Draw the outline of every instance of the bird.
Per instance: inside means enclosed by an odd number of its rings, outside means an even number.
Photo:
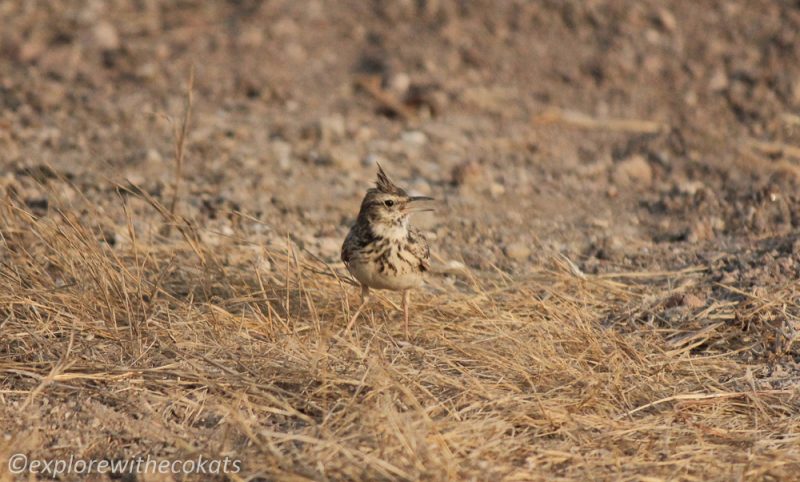
[[[350,229],[342,245],[341,258],[350,274],[357,280],[361,287],[361,304],[345,329],[348,333],[356,319],[369,300],[370,289],[403,291],[404,334],[409,338],[409,313],[410,291],[422,285],[424,273],[430,270],[430,250],[427,241],[409,222],[409,217],[413,213],[433,210],[431,203],[435,199],[425,196],[411,196],[392,181],[378,163],[377,180],[373,188],[368,189],[362,201],[357,219]]]

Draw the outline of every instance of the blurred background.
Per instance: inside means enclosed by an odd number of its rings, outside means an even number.
[[[0,163],[4,193],[24,200],[33,209],[46,212],[56,195],[64,202],[89,202],[119,216],[120,224],[106,227],[108,240],[122,243],[127,231],[114,186],[134,185],[167,204],[174,191],[176,130],[180,130],[191,72],[194,68],[193,97],[177,213],[208,228],[205,237],[236,236],[255,242],[285,243],[285,236],[329,261],[337,261],[340,244],[379,161],[401,186],[443,200],[438,216],[416,220],[430,236],[436,255],[481,270],[524,270],[552,251],[567,254],[589,272],[632,266],[678,265],[720,241],[791,232],[798,224],[798,161],[800,157],[800,3],[785,1],[545,1],[417,0],[161,2],[152,0],[40,2],[0,1]],[[130,205],[139,230],[156,237],[159,217],[144,201]]]

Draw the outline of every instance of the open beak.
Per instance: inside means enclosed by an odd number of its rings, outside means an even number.
[[[409,200],[405,207],[404,212],[408,213],[419,212],[432,211],[434,210],[433,203],[435,201],[433,198],[425,196],[414,196],[409,198]]]

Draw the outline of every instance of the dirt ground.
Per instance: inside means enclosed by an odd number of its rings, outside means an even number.
[[[0,459],[22,452],[32,458],[239,457],[240,472],[214,476],[220,480],[790,480],[800,471],[800,292],[800,2],[759,0],[691,1],[286,0],[209,2],[140,0],[31,2],[0,0],[0,427]],[[340,246],[379,164],[410,192],[437,197],[439,210],[413,219],[431,243],[434,265],[426,287],[413,297],[412,340],[404,340],[395,294],[381,295],[353,333],[342,333],[358,297],[339,260]],[[59,480],[207,480],[199,474],[61,475]],[[2,467],[0,480],[26,479]]]

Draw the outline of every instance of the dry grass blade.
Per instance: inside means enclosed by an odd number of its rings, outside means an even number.
[[[392,94],[381,88],[380,82],[380,78],[375,76],[361,76],[356,79],[356,85],[362,89],[380,104],[382,108],[400,117],[404,120],[408,120],[413,119],[415,115],[413,110],[406,105]]]
[[[654,134],[668,130],[668,126],[664,124],[652,121],[633,119],[604,119],[594,118],[586,114],[579,112],[554,108],[549,108],[543,113],[535,117],[533,121],[534,125],[562,124],[584,129],[596,129],[647,134]]]
[[[630,416],[640,411],[666,403],[676,401],[691,401],[706,400],[723,399],[738,398],[750,396],[779,395],[791,395],[795,392],[791,390],[764,390],[753,392],[730,392],[706,394],[700,393],[681,394],[668,397],[648,403],[626,413],[624,416]]]
[[[778,142],[759,141],[754,139],[748,139],[745,144],[752,149],[766,155],[773,156],[784,156],[797,159],[800,159],[800,147]]]
[[[177,204],[179,198],[181,181],[183,174],[183,169],[185,150],[185,144],[190,122],[193,103],[193,95],[195,71],[192,64],[187,87],[184,112],[179,130],[175,125],[175,144],[174,159],[175,167],[173,192],[169,207],[169,213],[174,217]],[[169,223],[166,227],[166,233],[168,236],[171,229]]]

